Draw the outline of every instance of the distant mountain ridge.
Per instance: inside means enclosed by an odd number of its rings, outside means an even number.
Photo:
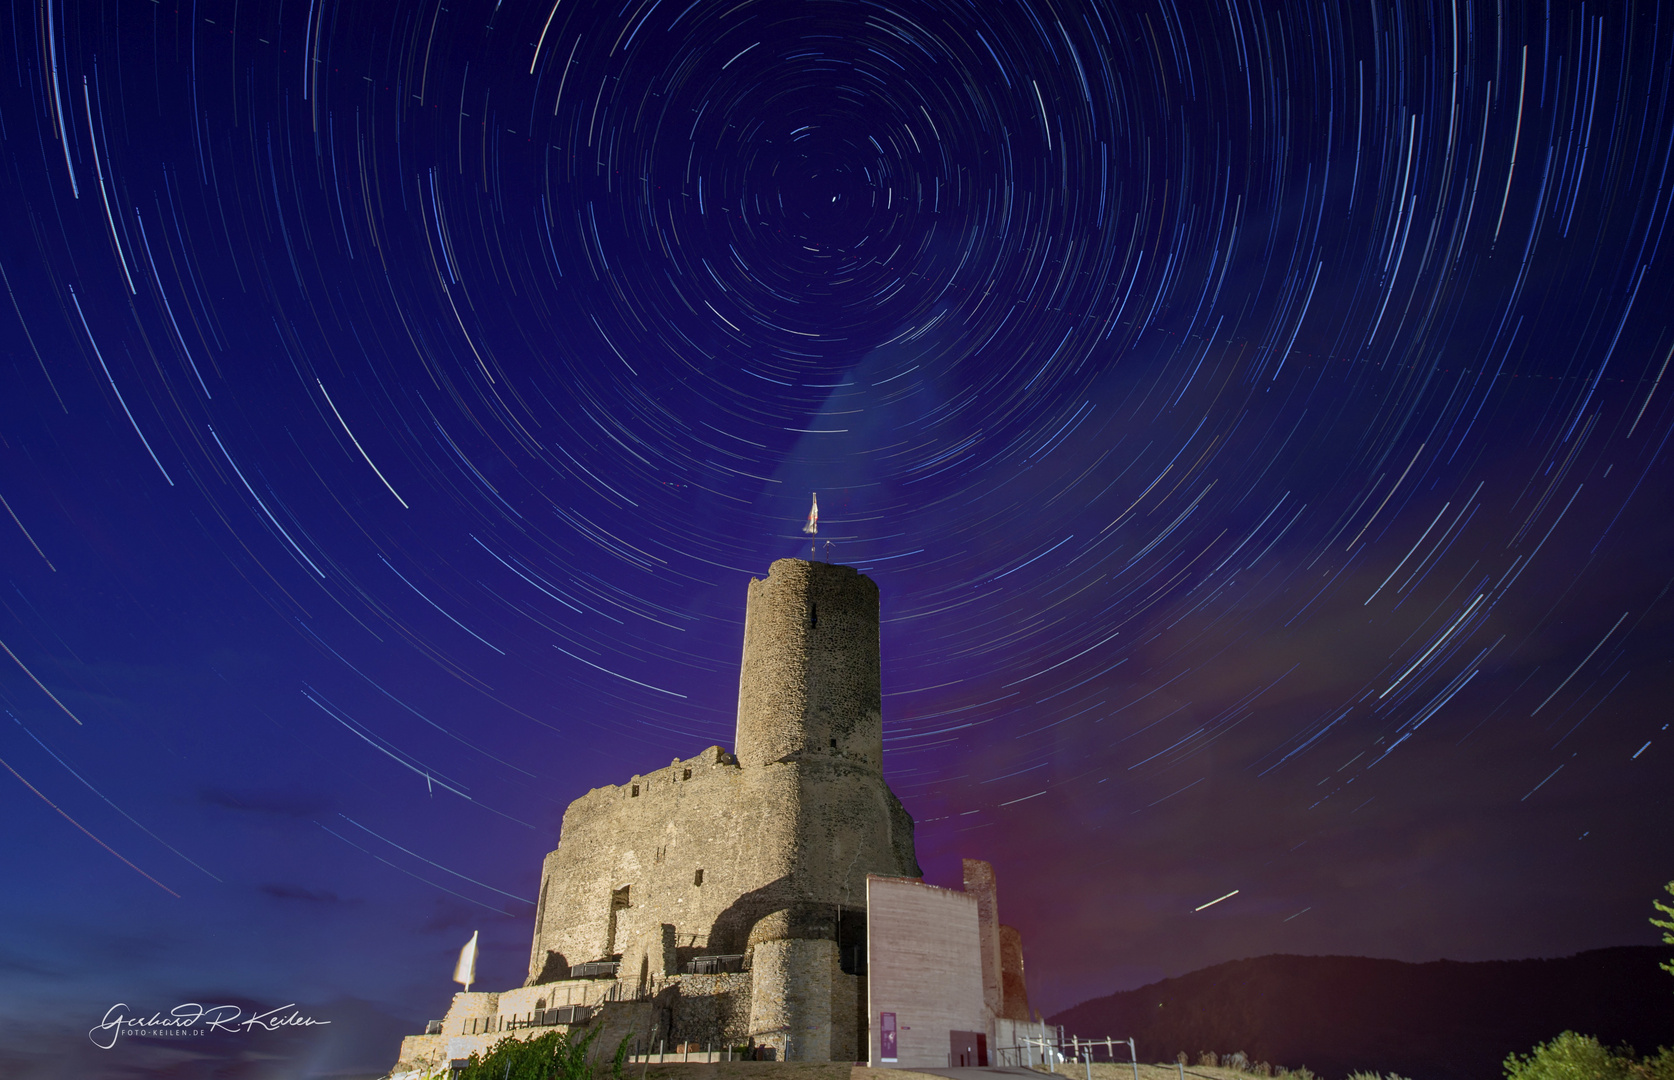
[[[1524,1052],[1567,1029],[1596,1036],[1607,1045],[1629,1043],[1642,1054],[1674,1043],[1674,978],[1657,966],[1671,955],[1667,947],[1602,948],[1564,958],[1476,962],[1437,961],[1419,964],[1361,957],[1274,955],[1228,962],[1074,1006],[1048,1018],[1074,1036],[1134,1038],[1142,1061],[1167,1061],[1183,1049],[1194,1063],[1201,1051],[1244,1052],[1250,1060],[1308,1069],[1334,1080],[1356,1070],[1396,1072],[1413,1080],[1499,1080],[1507,1053]]]

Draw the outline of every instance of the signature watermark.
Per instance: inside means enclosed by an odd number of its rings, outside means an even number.
[[[243,1007],[235,1005],[209,1005],[185,1003],[176,1006],[167,1013],[153,1012],[149,1016],[133,1013],[128,1004],[119,1002],[108,1009],[100,1023],[89,1030],[88,1035],[93,1043],[103,1049],[112,1049],[120,1037],[201,1037],[213,1032],[247,1033],[253,1030],[277,1031],[284,1028],[329,1025],[331,1021],[313,1019],[298,1012],[294,1003],[284,1005],[262,1012],[245,1015]]]

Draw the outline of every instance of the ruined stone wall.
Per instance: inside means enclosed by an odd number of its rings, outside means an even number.
[[[448,1039],[484,1040],[489,1035],[461,1034],[474,1020],[527,1038],[544,1029],[505,1026],[544,1008],[583,1004],[596,1007],[601,1044],[613,1048],[625,1034],[647,1046],[752,1042],[774,1048],[781,1060],[851,1061],[866,1057],[868,979],[841,970],[864,956],[868,876],[918,877],[911,818],[883,780],[878,589],[851,567],[784,559],[748,588],[734,756],[719,746],[617,785],[596,788],[569,804],[557,847],[543,861],[526,983],[504,994],[457,994],[440,1036],[412,1036],[404,1043],[403,1060],[441,1056]],[[741,954],[747,971],[718,975],[683,975],[683,965],[698,955]],[[572,967],[619,957],[615,978],[569,977]]]
[[[865,875],[917,876],[910,819],[879,776],[831,762],[788,762],[743,770],[718,746],[695,757],[581,797],[565,813],[560,846],[545,859],[528,973],[529,985],[563,979],[573,965],[622,955],[621,977],[675,973],[666,965],[663,927],[671,925],[677,965],[698,955],[745,953],[751,931],[762,916],[798,905],[863,907]]]
[[[1025,1021],[1030,1020],[1030,1009],[1026,988],[1023,955],[1020,932],[1013,927],[1002,924],[999,928],[1001,968],[1003,988],[1003,1004],[1000,1016],[1007,1019]]]
[[[726,950],[712,947],[712,929],[737,898],[787,870],[785,855],[764,844],[764,832],[777,807],[745,797],[743,777],[733,757],[717,746],[619,785],[596,788],[572,803],[564,815],[559,847],[544,861],[529,973],[530,984],[566,977],[569,967],[621,954],[623,978],[664,973],[663,925],[672,925],[677,960]]]
[[[999,1016],[1003,1011],[1003,990],[1000,924],[997,909],[997,882],[991,864],[981,860],[965,859],[962,861],[964,891],[975,898],[978,908],[983,992],[985,1005],[992,1015]]]
[[[834,1061],[864,1062],[867,1058],[865,1042],[866,1028],[866,977],[843,973],[839,968],[832,974],[831,1027],[830,1059]]]
[[[564,977],[572,966],[621,954],[623,978],[672,973],[694,955],[745,952],[755,925],[767,914],[807,905],[862,906],[866,875],[917,876],[911,819],[884,782],[881,770],[881,699],[877,586],[851,568],[789,559],[774,562],[768,578],[750,583],[739,697],[737,758],[718,747],[615,786],[597,788],[572,803],[564,817],[559,847],[544,862],[527,981],[532,985]],[[664,926],[673,926],[675,957],[664,948]]]
[[[718,975],[685,975],[679,982],[679,997],[673,1008],[671,1044],[695,1043],[704,1048],[745,1045],[750,1037],[751,986],[752,978],[749,973],[731,973]]]
[[[467,1025],[473,1020],[483,1020],[498,1015],[500,994],[479,992],[457,992],[444,1019],[443,1031],[439,1034],[445,1037],[460,1036],[467,1033]]]
[[[702,1028],[734,1033],[743,1015],[746,1037],[776,1047],[782,1060],[853,1060],[858,1048],[854,976],[841,972],[840,911],[864,909],[867,875],[918,877],[912,820],[883,780],[878,588],[849,567],[787,559],[774,562],[767,579],[750,582],[740,675],[736,756],[718,747],[615,786],[598,788],[572,803],[564,815],[559,846],[544,861],[526,987],[564,979],[575,965],[621,957],[617,978],[633,983],[638,995],[697,955],[744,954],[754,988],[748,998],[713,1003],[713,1018],[692,1011],[690,1039]],[[667,1025],[681,1025],[678,1012],[668,1013]]]

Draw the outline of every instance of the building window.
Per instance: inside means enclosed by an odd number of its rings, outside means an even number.
[[[700,868],[695,871],[693,883],[694,886],[700,886],[703,884],[704,870]]]
[[[692,770],[688,767],[683,770],[682,780],[690,780],[692,776]]]
[[[817,604],[813,604],[811,607],[811,617],[810,624],[811,628],[817,628]]]
[[[640,788],[638,784],[633,784],[631,787],[631,797],[638,797],[640,794]]]

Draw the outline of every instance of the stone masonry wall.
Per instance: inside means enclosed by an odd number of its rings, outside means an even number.
[[[718,746],[622,784],[594,789],[571,804],[564,816],[559,847],[544,860],[528,974],[529,986],[565,977],[570,966],[621,955],[621,978],[671,973],[663,946],[666,925],[673,927],[676,965],[697,955],[745,952],[752,927],[766,914],[805,904],[862,906],[866,874],[917,876],[910,818],[882,779],[877,586],[849,567],[779,559],[767,580],[750,583],[740,690],[737,758]]]
[[[744,781],[733,757],[717,746],[623,784],[594,789],[572,803],[564,815],[560,844],[545,860],[529,973],[530,984],[566,977],[569,966],[622,955],[621,975],[638,977],[641,961],[662,960],[663,924],[673,925],[677,958],[725,950],[711,948],[711,928],[738,896],[762,885],[763,872],[784,871],[760,843],[765,820],[776,808],[743,798]]]
[[[735,745],[741,761],[752,766],[807,755],[829,756],[881,772],[881,664],[879,650],[879,602],[876,584],[850,567],[783,558],[771,564],[769,578],[749,583]]]
[[[1000,925],[997,910],[997,883],[991,864],[981,860],[963,859],[963,891],[975,898],[978,908],[983,991],[985,1006],[993,1016],[1000,1016],[1003,1011],[1003,987]]]
[[[1003,988],[1003,1006],[1000,1014],[1003,1018],[1020,1021],[1030,1020],[1030,1009],[1026,989],[1023,954],[1020,932],[1013,927],[1001,924],[1000,929],[1000,951]]]
[[[784,558],[748,587],[734,755],[718,745],[617,785],[596,788],[569,804],[562,822],[559,845],[543,860],[527,979],[522,987],[499,994],[457,994],[439,1036],[410,1036],[402,1059],[444,1055],[448,1040],[473,1043],[491,1037],[464,1031],[489,1027],[529,1037],[543,1029],[506,1027],[542,1009],[574,1004],[596,1006],[601,1044],[629,1035],[645,1044],[753,1042],[776,1047],[782,1060],[853,1060],[866,1055],[868,979],[841,971],[844,949],[854,952],[864,934],[868,876],[918,877],[911,818],[883,780],[878,589],[851,567]],[[684,964],[698,955],[741,954],[747,971],[714,976],[682,975]],[[620,957],[616,978],[568,978],[573,966]]]
[[[671,1045],[695,1043],[702,1047],[745,1044],[750,1037],[751,976],[748,972],[716,975],[685,975],[679,982],[679,996],[673,1011]]]
[[[750,582],[740,675],[736,756],[717,746],[619,785],[597,788],[573,802],[564,815],[559,846],[544,859],[526,987],[544,987],[582,963],[621,957],[617,976],[642,996],[697,955],[744,954],[752,968],[751,994],[720,993],[714,1002],[667,1005],[671,1037],[700,1038],[699,1029],[774,1045],[784,1060],[853,1060],[860,1036],[855,979],[840,972],[838,941],[839,910],[864,908],[867,875],[918,876],[911,819],[882,777],[878,590],[872,581],[849,567],[787,559],[774,562],[767,579]]]

